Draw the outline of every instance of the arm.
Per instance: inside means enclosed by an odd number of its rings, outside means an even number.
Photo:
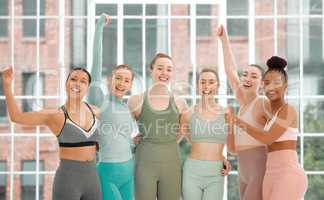
[[[190,110],[187,110],[187,111],[182,114],[181,113],[180,120],[179,133],[181,133],[177,135],[177,141],[179,144],[184,137],[191,145],[191,140],[189,128],[189,123],[191,116]]]
[[[106,16],[102,14],[96,25],[94,41],[93,52],[93,60],[92,64],[91,75],[93,82],[90,87],[88,95],[88,103],[98,106],[96,107],[100,107],[102,103],[104,98],[104,94],[101,88],[102,80],[102,46],[103,32],[106,20]]]
[[[225,71],[231,88],[236,98],[240,104],[243,104],[243,96],[244,98],[242,91],[240,87],[240,82],[239,77],[237,71],[237,67],[232,50],[230,46],[230,42],[227,34],[223,26],[221,25],[218,30],[217,34],[221,41],[223,49],[223,54]]]
[[[6,68],[3,72],[3,86],[4,94],[6,98],[6,102],[10,119],[13,122],[25,125],[47,125],[49,118],[50,120],[50,115],[49,111],[44,110],[37,112],[22,112],[18,106],[16,102],[13,94],[11,88],[11,86],[13,78],[13,71],[11,67],[10,68]]]
[[[228,107],[226,110],[226,116],[227,130],[227,144],[228,152],[229,152],[234,155],[234,154],[238,153],[236,151],[235,145],[234,130],[234,125],[232,120],[230,120],[228,116],[229,116],[234,112],[232,107]]]
[[[282,136],[289,126],[290,126],[297,121],[296,120],[297,115],[295,109],[289,106],[288,108],[278,113],[278,117],[277,118],[271,127],[269,131],[264,131],[254,127],[240,119],[236,117],[235,118],[234,123],[242,128],[250,135],[254,138],[265,144],[269,145],[273,144],[276,140]]]

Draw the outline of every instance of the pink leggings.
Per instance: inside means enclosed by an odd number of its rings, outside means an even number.
[[[307,189],[307,177],[304,171],[300,166],[298,162],[298,157],[296,151],[290,150],[281,150],[268,153],[266,172],[264,177],[263,186],[263,200],[302,200]]]
[[[262,200],[262,185],[265,172],[266,168],[267,154],[267,150],[265,146],[256,147],[251,149],[240,151],[238,153],[238,165],[240,189],[240,200]]]

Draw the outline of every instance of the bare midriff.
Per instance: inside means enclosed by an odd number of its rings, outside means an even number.
[[[83,161],[91,161],[96,159],[96,146],[86,146],[84,147],[60,147],[60,151],[59,149],[60,155],[60,159],[72,160]]]
[[[199,160],[207,160],[211,161],[224,160],[223,152],[224,144],[211,143],[203,142],[193,142],[192,145],[191,153],[189,157],[192,159]]]

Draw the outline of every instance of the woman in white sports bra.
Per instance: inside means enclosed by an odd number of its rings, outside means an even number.
[[[263,184],[263,200],[302,200],[307,188],[307,178],[304,171],[298,162],[298,158],[296,150],[298,130],[297,125],[297,113],[293,106],[285,102],[284,95],[287,88],[288,77],[286,71],[284,70],[287,64],[286,60],[277,56],[273,56],[267,61],[268,69],[265,73],[264,78],[264,86],[266,95],[270,102],[270,117],[263,129],[254,126],[240,117],[234,117],[234,122],[236,125],[244,127],[247,133],[251,136],[264,144],[268,145],[268,155],[266,167],[266,171]]]
[[[266,121],[265,113],[263,105],[268,103],[264,98],[258,96],[258,91],[261,86],[262,81],[263,69],[257,65],[249,65],[245,67],[241,77],[239,78],[235,62],[232,51],[231,51],[229,39],[222,25],[218,30],[217,34],[222,43],[225,67],[225,71],[231,88],[240,106],[240,117],[254,126],[262,129]],[[232,134],[228,136],[231,142],[228,145],[228,151],[234,154],[237,154],[238,158],[239,184],[240,188],[240,200],[262,200],[262,184],[265,170],[267,150],[265,145],[247,134],[243,129],[236,129],[239,131],[235,133],[235,138]]]

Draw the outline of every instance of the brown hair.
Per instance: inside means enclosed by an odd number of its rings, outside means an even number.
[[[132,80],[134,80],[135,76],[135,72],[134,71],[129,65],[125,64],[122,64],[115,66],[112,71],[112,73],[113,73],[120,69],[125,69],[130,71],[132,76]]]
[[[263,76],[265,72],[264,68],[257,64],[249,64],[248,66],[254,67],[258,69],[259,69],[259,70],[261,73],[261,78]]]
[[[150,64],[150,68],[152,71],[153,67],[153,66],[157,60],[157,59],[162,58],[167,58],[172,61],[173,61],[171,57],[168,55],[164,53],[157,53],[153,58]]]
[[[81,71],[85,73],[87,75],[88,79],[88,83],[90,86],[91,81],[92,81],[90,73],[87,71],[88,70],[82,67],[74,67],[76,68],[72,68],[69,73],[66,79],[66,83],[67,83],[71,75],[74,71]]]
[[[214,74],[219,85],[219,78],[218,73],[215,69],[209,68],[205,68],[201,70],[199,74],[199,76],[204,73],[210,72]]]

